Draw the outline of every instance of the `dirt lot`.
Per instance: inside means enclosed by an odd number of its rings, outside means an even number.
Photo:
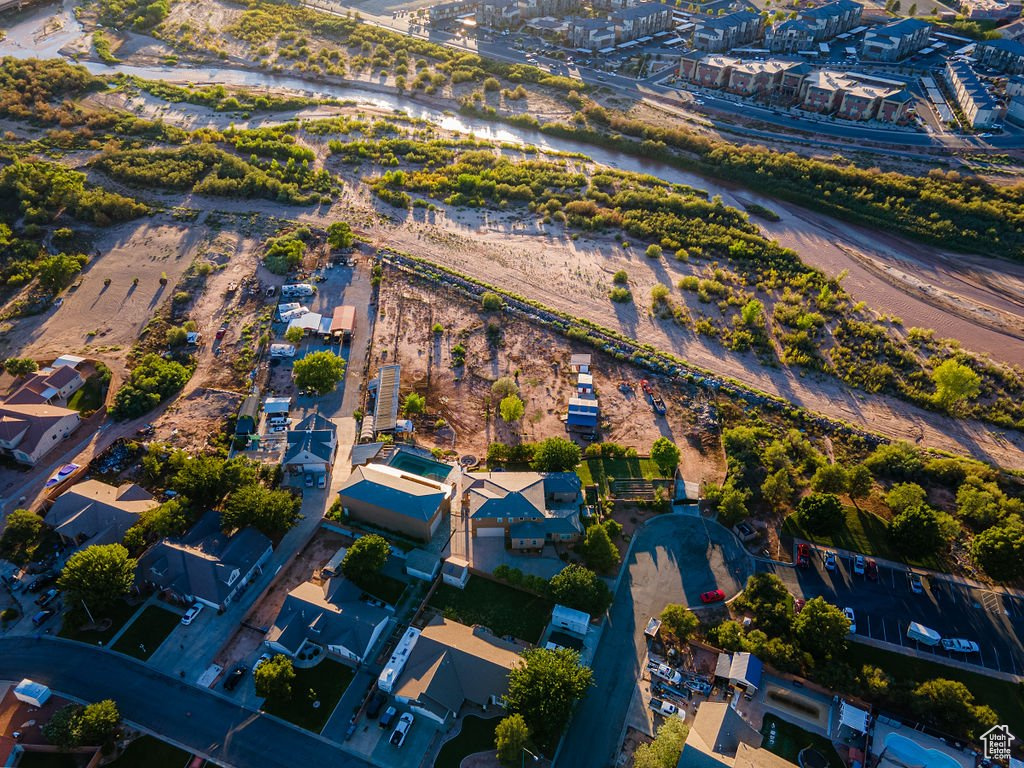
[[[300,584],[310,579],[315,571],[327,563],[346,541],[342,536],[321,529],[302,552],[293,559],[264,597],[255,605],[245,620],[246,624],[256,627],[270,627],[283,604],[288,592]],[[238,631],[219,652],[213,662],[226,668],[255,651],[263,643],[264,633],[241,625]]]
[[[523,321],[485,314],[477,305],[423,284],[386,279],[382,285],[372,349],[372,367],[396,362],[402,365],[402,396],[413,390],[426,396],[428,415],[417,422],[417,441],[430,447],[452,448],[451,429],[434,430],[436,419],[443,418],[455,431],[454,448],[460,454],[485,455],[489,442],[533,441],[567,433],[562,420],[576,385],[568,360],[576,348],[566,339]],[[639,395],[638,381],[647,374],[602,354],[593,354],[592,372],[601,407],[603,428],[599,439],[635,447],[643,454],[657,437],[668,436],[683,449],[682,467],[696,478],[721,478],[721,461],[714,447],[705,452],[699,446],[695,424],[693,401],[683,392],[665,387],[660,389],[668,407],[667,417],[657,418]],[[520,425],[505,424],[497,413],[490,386],[502,375],[516,378],[527,410]],[[466,348],[466,366],[452,368],[452,351],[459,343]],[[497,346],[488,342],[487,322],[498,322]],[[625,380],[635,388],[625,393],[617,387]],[[436,335],[431,328],[440,322],[445,332]]]

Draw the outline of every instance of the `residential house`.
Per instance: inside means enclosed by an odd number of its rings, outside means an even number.
[[[762,735],[754,728],[727,702],[709,701],[702,703],[692,722],[678,764],[678,768],[793,768],[793,764],[762,747]]]
[[[221,532],[219,515],[211,510],[198,522],[189,533],[179,539],[165,539],[154,545],[139,558],[136,574],[137,580],[188,602],[197,602],[219,610],[227,607],[244,588],[262,572],[262,567],[272,555],[272,543],[265,535],[253,528],[245,528],[230,535]]]
[[[509,29],[518,25],[520,21],[519,0],[482,0],[478,6],[476,19],[479,25],[495,29]]]
[[[144,512],[160,505],[146,490],[133,483],[124,483],[119,486],[110,485],[97,480],[88,480],[74,485],[64,492],[55,500],[45,516],[45,522],[67,542],[75,544],[106,544],[120,542],[129,528],[133,526]]]
[[[398,702],[408,706],[413,712],[443,725],[456,718],[466,703],[487,708],[501,704],[508,690],[508,673],[519,661],[519,647],[491,634],[481,627],[469,627],[437,616],[427,625],[412,642],[408,655],[393,687],[393,694]]]
[[[66,365],[53,368],[46,368],[27,376],[20,386],[4,400],[6,405],[65,405],[70,397],[84,385],[85,380],[76,368]]]
[[[569,46],[573,48],[582,49],[599,50],[614,46],[616,41],[616,26],[614,22],[608,19],[571,18],[568,25],[567,34]]]
[[[505,536],[513,550],[541,550],[545,543],[567,543],[579,540],[583,531],[579,516],[582,503],[581,483],[576,473],[494,472],[488,473],[470,473],[464,476],[463,508],[468,514],[473,536]]]
[[[316,646],[325,650],[329,656],[357,664],[365,659],[387,625],[393,611],[372,604],[363,599],[361,590],[345,578],[335,577],[318,584],[311,582],[302,583],[289,592],[263,643],[272,651],[294,658]]]
[[[649,2],[632,7],[613,11],[610,16],[610,20],[614,22],[616,27],[616,39],[618,43],[626,42],[672,29],[672,10],[670,6],[656,2]]]
[[[282,462],[283,469],[292,474],[309,473],[315,475],[328,475],[333,464],[337,448],[337,433],[334,423],[316,413],[312,413],[287,432],[287,445]]]
[[[997,39],[978,42],[974,52],[974,58],[981,64],[995,69],[1006,74],[1017,75],[1024,73],[1024,44],[1014,40]]]
[[[914,18],[906,18],[871,29],[865,33],[860,56],[865,60],[872,61],[895,62],[903,59],[926,46],[932,29],[930,23]]]
[[[979,20],[1000,22],[1013,20],[1020,17],[1022,9],[1022,2],[1000,0],[961,0],[960,7],[961,14],[970,20]]]
[[[693,46],[700,50],[712,52],[723,52],[761,38],[764,25],[764,21],[760,14],[746,9],[720,16],[704,15],[694,15],[696,26],[693,37]]]
[[[0,404],[0,455],[6,455],[23,464],[33,466],[62,440],[74,432],[80,422],[80,412],[63,407],[41,404]]]
[[[948,86],[954,94],[968,124],[971,128],[978,129],[990,128],[1003,117],[1003,106],[990,92],[967,62],[948,60],[944,72]]]
[[[456,487],[451,485],[385,465],[369,464],[355,468],[338,492],[343,507],[352,518],[423,541],[428,541],[437,529],[444,515],[449,511]]]

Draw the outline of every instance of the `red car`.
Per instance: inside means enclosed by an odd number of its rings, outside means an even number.
[[[724,600],[725,598],[725,592],[719,589],[703,593],[699,596],[703,604],[708,604]]]
[[[802,568],[807,568],[810,563],[810,550],[808,545],[804,543],[799,543],[797,550],[797,565]]]
[[[873,581],[877,581],[879,576],[877,563],[873,560],[867,560],[866,565],[866,574],[867,578]]]

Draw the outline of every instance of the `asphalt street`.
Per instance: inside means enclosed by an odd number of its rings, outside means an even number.
[[[241,768],[263,768],[303,766],[330,766],[334,768],[366,768],[370,764],[343,751],[327,740],[254,711],[242,708],[216,693],[190,685],[156,671],[133,659],[68,641],[49,638],[8,637],[0,639],[0,679],[19,680],[26,677],[45,684],[57,691],[85,701],[114,698],[126,720],[223,765]]]
[[[625,571],[615,596],[592,667],[595,685],[580,703],[557,756],[555,768],[593,768],[612,764],[619,746],[621,732],[646,653],[643,631],[650,617],[658,615],[668,602],[700,606],[700,593],[719,588],[730,598],[741,589],[754,565],[731,533],[717,524],[698,517],[672,515],[656,518],[637,532],[630,557],[623,566]]]
[[[815,553],[809,568],[803,569],[762,561],[757,564],[757,570],[775,572],[788,585],[793,593],[806,599],[821,596],[838,606],[852,608],[855,614],[856,634],[1013,674],[1024,674],[1024,601],[1002,593],[976,588],[938,577],[924,579],[924,593],[912,593],[907,569],[879,566],[879,579],[875,581],[853,574],[851,557],[839,557],[837,571],[829,572],[824,567],[822,558]],[[964,655],[922,645],[906,637],[907,627],[912,620],[938,632],[945,638],[962,638],[979,643],[981,653]]]

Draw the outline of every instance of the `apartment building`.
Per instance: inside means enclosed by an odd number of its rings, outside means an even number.
[[[906,18],[895,22],[877,27],[866,31],[862,45],[861,56],[864,60],[890,62],[899,61],[926,46],[932,29],[929,23],[913,18]]]
[[[994,97],[969,65],[962,61],[948,61],[944,72],[946,81],[963,113],[968,125],[975,129],[990,128],[1002,118],[1003,110],[1001,103]]]
[[[672,28],[672,11],[671,6],[655,2],[651,2],[615,11],[610,14],[610,19],[615,25],[617,42],[621,43],[652,35]]]
[[[765,48],[774,53],[792,53],[800,51],[810,50],[815,41],[815,32],[813,26],[804,20],[797,18],[774,23],[765,29]]]
[[[760,15],[748,10],[743,10],[720,16],[694,15],[695,28],[693,38],[693,46],[700,50],[711,52],[723,52],[762,38],[764,21]]]
[[[616,24],[609,19],[574,18],[569,20],[567,35],[570,46],[574,48],[597,50],[615,45],[616,39]]]
[[[864,6],[852,0],[836,0],[818,7],[802,11],[798,18],[812,27],[815,42],[829,40],[859,25],[861,21]]]
[[[580,6],[579,0],[518,0],[519,18],[523,20],[544,17],[550,17],[561,18],[578,11]]]
[[[493,29],[509,29],[518,25],[520,21],[520,12],[518,0],[482,0],[477,10],[476,19],[479,25]]]
[[[911,117],[913,99],[906,89],[872,81],[868,78],[829,70],[816,70],[805,77],[798,92],[797,104],[800,108],[823,114],[832,114],[840,118],[853,121],[874,120],[893,123],[903,123]]]
[[[1022,10],[1022,2],[1007,2],[1003,0],[961,0],[960,8],[961,14],[971,20],[1009,21],[1020,17]]]
[[[1014,40],[1000,39],[979,42],[975,49],[974,56],[980,64],[996,69],[1007,74],[1016,75],[1024,73],[1024,44]]]

